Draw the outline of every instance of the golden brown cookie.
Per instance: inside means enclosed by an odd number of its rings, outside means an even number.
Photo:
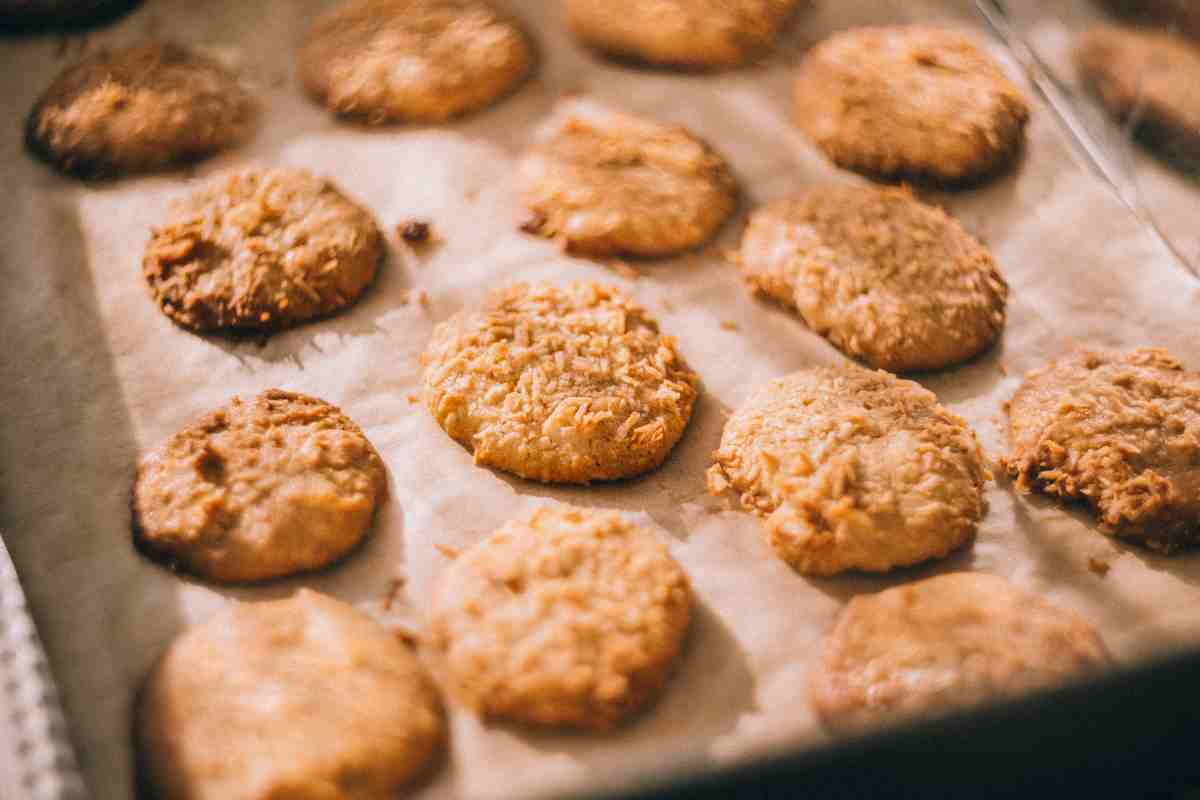
[[[365,538],[376,508],[387,494],[384,463],[359,428],[337,408],[313,397],[270,389],[248,402],[237,399],[191,423],[139,460],[132,498],[134,541],[146,554],[218,583],[257,581],[321,568],[338,560]]]
[[[1121,120],[1134,119],[1138,133],[1150,143],[1164,148],[1167,154],[1200,156],[1200,45],[1176,35],[1114,26],[1098,26],[1084,33],[1075,54],[1081,73],[1111,114]]]
[[[885,372],[847,366],[804,369],[760,387],[728,420],[707,481],[712,494],[735,491],[745,509],[762,517],[768,541],[781,558],[803,574],[828,575],[850,570],[881,572],[943,556],[969,542],[985,510],[984,483],[990,476],[974,433],[962,419],[945,410],[930,391]]]
[[[139,694],[136,710],[136,742],[141,779],[155,800],[269,800],[394,800],[398,790],[426,769],[445,746],[446,726],[439,694],[419,660],[395,635],[349,605],[304,588],[287,600],[233,604],[176,639],[152,670]]]
[[[309,28],[299,54],[299,74],[306,88],[334,112],[376,123],[395,121],[438,122],[485,107],[516,87],[530,72],[534,58],[530,41],[517,25],[483,0],[348,0],[321,15]]]
[[[853,730],[891,720],[951,711],[1002,696],[1010,696],[1062,682],[1079,675],[1098,671],[1110,663],[1108,653],[1097,632],[1077,614],[1057,607],[994,576],[975,573],[955,573],[931,578],[851,600],[825,641],[822,658],[810,680],[810,700],[821,721],[833,730]]]
[[[635,476],[661,465],[690,420],[699,380],[678,352],[673,337],[660,335],[656,321],[614,287],[572,282],[561,287],[547,283],[518,283],[492,292],[481,311],[461,313],[438,325],[423,356],[425,402],[440,426],[454,439],[473,451],[475,462],[543,482],[582,483]]]
[[[232,73],[214,61],[170,42],[146,42],[120,49],[99,51],[60,73],[37,100],[26,121],[26,142],[31,151],[62,171],[82,177],[106,177],[185,164],[205,157],[245,139],[250,129],[256,105]]]
[[[972,36],[952,30],[920,26],[859,28],[836,34],[813,48],[802,61],[794,92],[797,122],[803,132],[837,165],[876,177],[925,179],[948,184],[970,183],[990,175],[1009,163],[1021,145],[1030,109],[1021,93]]]
[[[163,226],[154,229],[143,259],[143,271],[152,295],[164,313],[180,325],[200,332],[275,331],[330,314],[355,303],[373,279],[384,256],[383,237],[370,213],[343,195],[331,182],[300,169],[253,167],[216,176],[171,210]]]
[[[542,725],[560,725],[605,730],[649,704],[663,686],[680,651],[689,624],[692,595],[687,576],[651,531],[626,521],[619,513],[564,506],[540,509],[512,521],[454,560],[443,576],[434,597],[430,627],[435,647],[441,652],[457,698],[485,717]]]
[[[754,290],[796,310],[809,326],[846,353],[879,368],[895,372],[938,369],[966,361],[991,345],[1004,327],[1008,287],[987,249],[942,210],[919,202],[908,190],[846,185],[815,185],[756,210],[751,216],[737,257],[747,283]]]
[[[649,63],[694,68],[735,66],[755,58],[771,47],[781,27],[798,4],[798,0],[565,0],[566,21],[573,34],[587,45],[615,56]]]
[[[1188,372],[1167,351],[1147,348],[1124,352],[1080,350],[1029,373],[1008,406],[1011,451],[1003,464],[1022,492],[1036,491],[1066,499],[1084,501],[1098,513],[1101,531],[1169,553],[1200,541],[1200,374]]]
[[[518,168],[521,193],[530,217],[523,226],[526,231],[560,241],[569,252],[594,256],[616,255],[665,256],[696,247],[711,238],[736,208],[737,184],[725,160],[686,129],[611,110],[589,100],[572,100],[562,103],[540,129]]]

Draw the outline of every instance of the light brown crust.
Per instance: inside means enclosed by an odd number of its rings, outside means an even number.
[[[581,483],[631,477],[659,466],[679,439],[689,420],[698,391],[698,378],[681,357],[672,337],[660,335],[656,321],[614,287],[574,282],[560,287],[547,283],[518,283],[492,292],[482,311],[459,314],[437,326],[423,356],[425,404],[448,435],[473,451],[475,462],[543,482]]]
[[[1076,60],[1082,75],[1114,118],[1125,120],[1136,114],[1138,132],[1153,143],[1183,155],[1200,155],[1200,45],[1173,34],[1112,26],[1097,26],[1083,33],[1075,52]]]
[[[965,708],[1000,696],[1011,696],[1104,668],[1111,661],[1099,634],[1077,614],[1057,607],[994,576],[975,573],[955,573],[918,581],[872,595],[853,597],[825,641],[821,660],[809,683],[810,702],[823,724],[837,731],[855,730],[887,721]]]
[[[30,150],[63,172],[86,178],[108,177],[175,166],[202,159],[243,140],[250,131],[256,106],[234,75],[216,62],[171,42],[148,41],[122,48],[98,51],[60,73],[37,100],[26,121],[25,138]]]
[[[307,31],[298,59],[300,77],[307,89],[334,112],[376,123],[399,121],[438,122],[485,107],[516,87],[531,71],[535,57],[527,36],[515,23],[481,0],[348,0],[319,16]]]
[[[140,773],[149,795],[161,800],[274,800],[394,800],[398,791],[425,770],[445,747],[446,723],[438,691],[417,658],[394,634],[346,604],[304,588],[286,600],[231,605],[175,640],[148,677],[138,697],[135,728]]]
[[[742,240],[739,263],[750,288],[795,309],[809,326],[847,354],[893,372],[939,369],[970,359],[991,345],[1004,327],[1008,288],[988,250],[942,210],[920,202],[907,190],[832,184],[807,187],[797,194],[762,207],[752,214]]]
[[[977,438],[964,421],[940,407],[934,395],[911,381],[853,366],[806,369],[773,381],[760,388],[729,418],[707,479],[710,493],[736,492],[744,509],[763,517],[768,542],[782,559],[805,574],[828,575],[850,570],[881,572],[946,555],[970,541],[986,508],[982,489],[989,475]]]
[[[441,651],[457,698],[483,716],[532,724],[607,729],[648,705],[664,684],[681,649],[689,623],[692,594],[687,576],[651,531],[629,523],[619,513],[564,506],[539,509],[508,523],[487,539],[456,558],[445,572],[434,598],[431,627],[434,644]]]
[[[1085,502],[1097,512],[1101,531],[1169,553],[1200,542],[1200,374],[1188,372],[1165,350],[1147,348],[1124,352],[1080,350],[1029,373],[1009,404],[1009,434],[1012,450],[1003,463],[1019,489]]]
[[[366,536],[376,508],[386,495],[385,464],[358,427],[335,407],[318,399],[275,389],[266,391],[247,403],[237,399],[190,424],[140,459],[132,493],[134,543],[146,554],[204,578],[222,583],[258,581],[325,567],[344,556]]]
[[[889,179],[910,178],[949,184],[970,183],[987,177],[1009,163],[1022,143],[1030,108],[1018,89],[970,35],[935,26],[861,27],[836,34],[813,48],[802,61],[794,91],[797,123],[803,132],[837,165],[876,177]]]
[[[300,169],[252,167],[215,176],[185,200],[174,205],[163,225],[153,230],[143,258],[143,273],[153,297],[165,315],[181,325],[200,332],[227,331],[275,331],[333,313],[355,303],[373,279],[384,256],[383,237],[370,213],[343,195],[331,182]]]
[[[591,256],[626,255],[649,257],[671,255],[698,246],[712,237],[736,208],[737,184],[725,159],[685,129],[612,110],[589,100],[572,100],[561,103],[541,129],[518,167],[521,195],[530,216],[523,230],[557,240],[570,252]]]
[[[737,66],[751,60],[770,48],[785,21],[798,4],[798,0],[565,0],[565,20],[574,35],[587,45],[614,56],[648,63],[689,68],[707,68]]]

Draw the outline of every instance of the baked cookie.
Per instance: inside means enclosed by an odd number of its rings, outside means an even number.
[[[816,185],[760,208],[751,215],[737,259],[750,288],[796,310],[809,326],[847,354],[892,372],[940,369],[970,359],[992,344],[1004,326],[1008,287],[987,249],[942,210],[918,201],[908,190],[848,185]]]
[[[797,0],[629,0],[565,0],[566,23],[576,37],[589,46],[615,56],[649,63],[690,68],[706,68],[734,66],[747,62],[770,48],[785,21],[798,4]]]
[[[60,73],[37,100],[26,121],[25,137],[28,149],[61,171],[89,179],[164,168],[192,162],[234,145],[249,134],[256,104],[231,72],[214,61],[170,42],[146,42],[118,49],[98,51]]]
[[[523,227],[526,231],[560,241],[569,252],[586,255],[667,256],[698,246],[713,236],[736,208],[737,184],[725,160],[686,129],[618,112],[587,100],[563,101],[536,134],[532,145],[518,165],[520,187],[529,218]]]
[[[990,476],[978,440],[965,421],[945,410],[929,390],[885,372],[847,366],[804,369],[760,387],[727,422],[707,480],[712,495],[734,490],[745,509],[763,517],[767,540],[781,558],[802,573],[827,576],[849,570],[880,572],[944,556],[970,541],[985,510],[984,483]]]
[[[1134,116],[1138,134],[1150,143],[1162,147],[1168,155],[1200,157],[1200,45],[1173,34],[1110,26],[1098,26],[1083,33],[1075,55],[1082,75],[1111,114],[1122,121]]]
[[[564,506],[540,509],[510,522],[482,542],[458,557],[447,569],[434,596],[431,623],[432,642],[443,655],[449,678],[460,701],[485,717],[535,724],[606,729],[648,705],[664,684],[679,653],[688,627],[692,595],[687,576],[650,530],[629,523],[619,513]]]
[[[809,683],[810,700],[822,723],[835,730],[852,730],[887,721],[968,707],[999,696],[1010,696],[1067,681],[1072,677],[1100,670],[1109,663],[1109,655],[1097,632],[1077,614],[1058,607],[995,576],[976,573],[957,573],[938,576],[852,599],[825,641],[822,657]]]
[[[698,393],[698,378],[678,352],[673,337],[660,335],[657,322],[614,287],[575,282],[561,287],[546,283],[518,283],[492,292],[481,311],[460,313],[437,326],[423,357],[425,402],[440,426],[454,439],[473,451],[475,463],[502,469],[527,479],[558,483],[583,483],[636,476],[660,465],[682,435]]]
[[[440,696],[418,658],[388,630],[354,608],[328,596],[304,589],[289,598],[272,602],[234,603],[176,639],[151,671],[137,699],[135,730],[141,781],[157,800],[203,800],[287,798],[291,800],[391,800],[445,748],[446,726]]]
[[[993,173],[1009,163],[1023,142],[1029,108],[1021,93],[971,35],[931,26],[863,27],[839,33],[815,46],[802,61],[794,91],[798,126],[837,165],[884,179],[915,178],[950,184],[972,183]]]
[[[365,537],[376,508],[386,495],[386,475],[382,460],[358,427],[337,408],[313,397],[270,389],[248,402],[237,399],[191,423],[139,460],[132,496],[134,541],[144,553],[217,583],[257,581],[321,568],[343,557]]]
[[[515,88],[530,72],[534,58],[531,44],[519,27],[483,0],[347,0],[320,16],[308,30],[299,53],[299,75],[306,88],[332,111],[374,123],[397,121],[437,122],[482,108]]]
[[[1168,553],[1200,541],[1200,373],[1188,372],[1164,349],[1140,349],[1122,353],[1080,350],[1029,373],[1008,406],[1011,452],[1003,464],[1020,489],[1086,502],[1098,513],[1101,531]]]
[[[330,314],[354,303],[373,280],[384,254],[383,237],[370,213],[343,195],[331,182],[300,169],[253,167],[216,176],[171,210],[163,226],[153,229],[143,260],[143,274],[160,309],[176,323],[199,332],[275,331]]]
[[[72,29],[105,23],[119,16],[138,4],[139,0],[0,0],[0,31],[11,32],[39,31],[46,29]]]

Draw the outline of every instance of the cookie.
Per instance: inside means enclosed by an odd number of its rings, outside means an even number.
[[[288,599],[266,602],[234,603],[176,639],[155,666],[138,695],[135,724],[139,771],[148,795],[163,800],[218,800],[226,798],[288,798],[292,800],[393,800],[398,790],[424,771],[444,748],[447,727],[437,689],[415,655],[395,635],[349,605],[304,588]]]
[[[853,730],[889,721],[952,711],[1000,697],[1016,695],[1101,670],[1111,661],[1099,634],[1076,613],[1054,606],[1041,597],[1019,589],[999,577],[975,573],[955,573],[930,578],[851,600],[824,642],[822,657],[808,685],[811,703],[822,723],[833,730]]]
[[[376,124],[395,121],[438,122],[483,108],[515,88],[530,72],[534,59],[531,43],[519,27],[482,0],[347,0],[320,16],[309,28],[299,53],[299,75],[305,87],[332,111]]]
[[[749,219],[737,260],[751,289],[796,310],[808,325],[844,352],[873,366],[895,372],[938,369],[964,362],[989,347],[1003,330],[1008,287],[987,249],[941,209],[921,203],[908,190],[848,185],[815,185],[756,210]]]
[[[660,335],[657,322],[616,288],[581,282],[559,286],[543,282],[515,284],[492,292],[480,311],[461,313],[438,325],[424,354],[424,401],[441,427],[455,440],[473,451],[475,463],[501,469],[524,478],[553,483],[582,483],[631,477],[659,466],[680,438],[690,418],[698,390],[698,378],[678,352],[673,337]]]
[[[616,57],[654,64],[691,68],[709,68],[735,66],[753,59],[770,48],[784,23],[798,4],[798,0],[609,0],[566,0],[564,8],[567,25],[575,36],[586,45]]]
[[[256,105],[232,73],[213,60],[170,42],[146,42],[123,48],[96,52],[59,74],[37,100],[27,119],[25,133],[28,149],[63,172],[86,178],[110,177],[171,167],[200,160],[239,142],[249,134]]]
[[[648,705],[662,688],[681,649],[689,623],[692,594],[687,576],[651,531],[630,523],[617,513],[564,506],[541,509],[514,520],[460,556],[446,570],[434,595],[431,625],[433,643],[442,656],[455,694],[463,703],[485,717],[538,725],[607,729]]]
[[[1011,452],[1003,464],[1020,490],[1080,501],[1095,509],[1102,532],[1168,553],[1200,542],[1200,374],[1186,371],[1168,352],[1158,349],[1139,349],[1127,352],[1080,350],[1029,373],[1008,406]]]
[[[106,23],[125,13],[138,4],[139,0],[0,0],[0,32],[32,32],[48,30],[73,30],[78,28]]]
[[[848,570],[881,572],[943,556],[971,541],[985,510],[984,483],[990,477],[978,440],[965,421],[945,410],[930,391],[885,372],[846,366],[808,368],[772,381],[758,389],[728,420],[707,481],[711,494],[735,491],[744,509],[763,517],[767,540],[779,556],[799,572],[828,576]]]
[[[1011,162],[1023,142],[1029,108],[1021,93],[972,36],[945,28],[914,26],[860,28],[839,33],[818,44],[804,57],[794,89],[797,122],[802,131],[838,166],[886,179],[910,178],[954,185],[974,182],[993,174]]]
[[[313,397],[271,389],[246,402],[238,398],[188,425],[139,460],[132,497],[134,541],[144,553],[206,579],[223,583],[256,581],[318,569],[337,561],[362,541],[386,492],[385,465],[359,428],[337,408]]]
[[[1133,118],[1137,134],[1149,143],[1162,148],[1167,155],[1200,158],[1200,45],[1173,34],[1110,26],[1098,26],[1083,33],[1075,53],[1080,72],[1109,112],[1121,121]]]
[[[536,134],[533,144],[518,165],[519,186],[529,217],[522,229],[560,242],[568,252],[592,256],[626,255],[650,257],[672,255],[697,246],[711,238],[735,210],[737,186],[726,160],[681,126],[669,125],[609,109],[587,99],[562,102]]]
[[[373,280],[384,254],[383,237],[370,213],[343,195],[331,182],[300,169],[252,167],[216,176],[171,210],[164,224],[153,230],[141,264],[152,296],[169,319],[196,332],[272,332],[330,314],[353,304]]]

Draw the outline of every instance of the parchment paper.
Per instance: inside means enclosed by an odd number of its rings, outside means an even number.
[[[736,243],[746,209],[816,180],[857,180],[831,168],[791,125],[790,74],[802,50],[833,30],[859,24],[936,20],[977,27],[969,2],[829,2],[801,14],[762,66],[703,76],[612,65],[573,45],[552,8],[530,0],[514,6],[543,49],[536,79],[498,107],[450,126],[364,129],[333,120],[303,96],[292,73],[293,50],[319,3],[293,0],[255,3],[150,0],[130,18],[85,40],[89,48],[163,33],[209,49],[237,64],[265,101],[261,127],[252,144],[198,168],[199,176],[252,159],[302,166],[330,175],[388,228],[409,217],[429,218],[442,242],[420,256],[405,250],[391,233],[389,263],[365,300],[347,314],[256,343],[196,337],[170,324],[148,298],[138,267],[149,228],[161,219],[168,199],[189,191],[191,175],[175,174],[88,186],[57,176],[22,153],[18,128],[37,93],[83,44],[44,38],[0,42],[0,97],[8,121],[3,146],[0,400],[7,413],[0,429],[0,525],[20,571],[60,685],[86,777],[98,799],[131,797],[130,709],[135,687],[170,639],[230,601],[277,597],[309,585],[380,613],[399,576],[406,581],[387,616],[419,628],[432,583],[448,562],[436,545],[466,548],[528,505],[563,501],[628,510],[654,521],[693,580],[701,605],[680,669],[651,713],[611,735],[553,735],[482,724],[461,710],[452,710],[451,756],[420,797],[518,797],[615,788],[678,768],[705,769],[824,741],[805,700],[805,684],[825,631],[849,597],[944,571],[972,569],[998,574],[1087,615],[1122,663],[1200,639],[1200,560],[1192,555],[1168,560],[1103,538],[1086,516],[1038,498],[1017,497],[1003,478],[989,489],[990,510],[973,547],[944,561],[882,577],[804,578],[783,565],[763,543],[758,520],[705,495],[703,475],[725,417],[757,384],[806,365],[838,362],[842,356],[788,313],[750,299],[721,253]],[[549,488],[476,467],[419,406],[419,354],[435,322],[478,302],[491,286],[516,278],[598,279],[624,285],[653,311],[703,378],[703,394],[690,427],[665,467],[637,481],[573,489]],[[312,393],[339,405],[363,427],[390,467],[391,496],[366,547],[329,572],[257,588],[220,589],[185,580],[140,558],[130,546],[128,499],[137,454],[210,407],[275,386]],[[1035,105],[1027,152],[1014,172],[976,191],[934,196],[991,246],[1012,287],[1008,326],[999,346],[970,365],[919,379],[973,424],[992,457],[1004,449],[1001,409],[1025,371],[1079,343],[1119,347],[1161,344],[1200,369],[1194,321],[1200,287],[1099,183],[1080,168],[1048,112]],[[567,92],[588,92],[609,103],[689,126],[730,158],[744,189],[742,212],[713,246],[676,260],[635,263],[643,277],[633,281],[516,231],[512,164],[534,122]],[[1104,578],[1088,570],[1090,557],[1112,564]]]

